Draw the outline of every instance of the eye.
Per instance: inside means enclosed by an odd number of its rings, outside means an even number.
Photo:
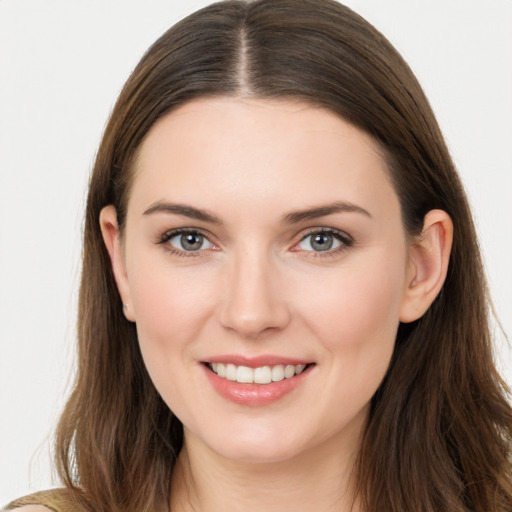
[[[204,235],[198,231],[188,230],[175,230],[164,235],[160,242],[168,244],[174,249],[179,252],[187,252],[191,253],[203,250],[215,248],[214,244]]]
[[[333,252],[338,249],[352,245],[352,240],[346,235],[340,232],[332,230],[319,230],[310,233],[303,237],[297,245],[298,249],[305,251],[322,252]]]

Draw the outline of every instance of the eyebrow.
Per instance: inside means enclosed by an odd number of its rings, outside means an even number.
[[[293,224],[337,213],[359,213],[371,218],[371,214],[363,208],[350,202],[339,201],[330,204],[311,207],[303,210],[299,210],[291,212],[283,216],[282,222],[288,224]],[[215,215],[203,209],[196,208],[189,205],[161,201],[157,201],[144,211],[143,215],[150,215],[158,213],[164,213],[181,215],[193,219],[218,225],[222,225],[222,221]]]
[[[205,210],[196,208],[188,205],[177,203],[170,203],[162,201],[157,201],[151,205],[148,209],[144,211],[143,215],[151,215],[157,213],[162,213],[175,214],[210,223],[221,225],[222,221],[215,215]]]
[[[372,218],[371,214],[365,209],[352,203],[343,201],[338,201],[336,202],[325,205],[316,206],[309,208],[288,213],[283,218],[283,223],[292,224],[302,222],[302,221],[314,219],[336,213],[359,213],[371,218]]]

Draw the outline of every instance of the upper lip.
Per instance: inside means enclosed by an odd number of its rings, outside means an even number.
[[[287,365],[295,365],[293,366],[304,364],[304,365],[311,364],[311,360],[302,359],[291,357],[275,355],[263,355],[250,357],[239,355],[225,355],[213,356],[203,361],[206,363],[214,363],[233,364],[237,366],[245,366],[250,368],[254,368],[266,366]]]

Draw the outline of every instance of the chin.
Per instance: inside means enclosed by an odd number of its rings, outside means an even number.
[[[224,431],[215,436],[210,432],[202,438],[202,442],[206,444],[218,455],[233,462],[254,463],[278,463],[294,459],[318,444],[313,437],[306,433],[294,432],[289,428],[270,428],[272,425],[265,424],[254,428],[237,429],[235,424],[227,435]]]
[[[293,459],[303,452],[301,448],[294,446],[285,445],[281,443],[276,442],[272,444],[260,445],[256,444],[240,446],[240,445],[227,447],[225,446],[220,448],[217,453],[224,458],[235,462],[257,464],[279,463],[288,461]]]

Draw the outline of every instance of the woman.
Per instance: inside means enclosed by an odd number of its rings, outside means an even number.
[[[298,508],[302,510],[415,510],[506,511],[512,509],[511,453],[512,413],[505,397],[505,388],[492,363],[484,277],[467,202],[430,107],[409,68],[380,33],[348,9],[332,1],[262,1],[217,3],[181,21],[152,46],[123,89],[104,135],[90,185],[86,217],[79,323],[79,373],[57,432],[57,464],[66,489],[20,500],[9,507],[28,511],[45,504],[56,510],[218,510],[226,506],[239,510]]]

